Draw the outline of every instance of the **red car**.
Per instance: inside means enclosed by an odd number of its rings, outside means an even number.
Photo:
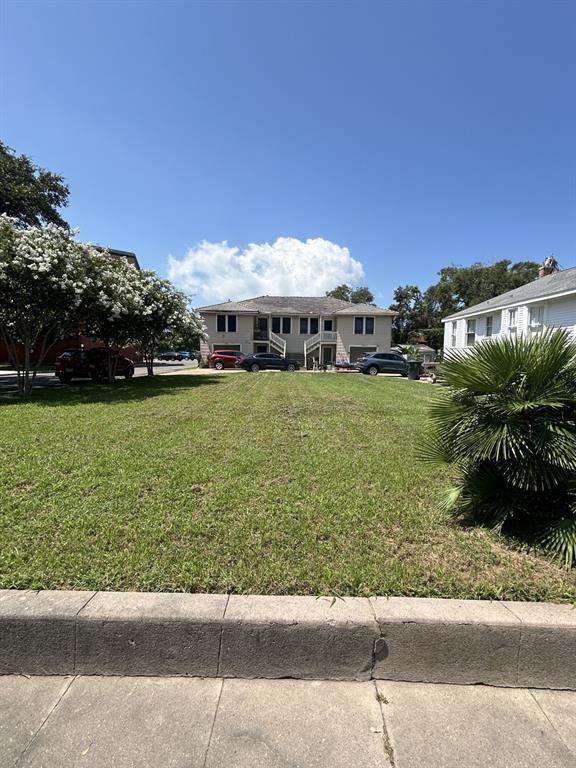
[[[241,363],[245,357],[239,350],[216,350],[209,357],[209,362],[210,366],[218,370],[221,370],[225,368],[235,368],[236,363]]]

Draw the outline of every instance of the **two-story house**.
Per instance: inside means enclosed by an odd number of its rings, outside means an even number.
[[[547,328],[562,328],[567,329],[576,336],[576,267],[556,272],[546,264],[540,269],[539,278],[529,283],[444,318],[444,352],[449,354],[451,350],[463,350],[471,348],[476,344],[485,340],[502,335],[514,336],[535,334]]]
[[[314,358],[328,365],[340,358],[354,361],[364,353],[371,351],[389,351],[391,342],[391,321],[395,313],[370,304],[356,304],[328,297],[266,296],[234,302],[229,302],[198,308],[207,328],[208,339],[200,346],[203,357],[218,349],[235,349],[247,354],[262,352],[276,352],[310,364]]]

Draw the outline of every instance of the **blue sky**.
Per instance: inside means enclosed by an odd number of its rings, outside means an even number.
[[[170,255],[172,277],[196,295],[197,303],[261,292],[317,293],[342,276],[370,286],[384,305],[400,283],[431,284],[441,266],[507,258],[540,260],[553,252],[565,267],[576,265],[576,5],[572,2],[363,1],[221,2],[65,2],[0,0],[1,137],[6,143],[66,177],[72,190],[66,219],[81,230],[81,239],[136,251],[142,265],[168,275]]]

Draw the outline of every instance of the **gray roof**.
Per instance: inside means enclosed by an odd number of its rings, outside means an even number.
[[[266,295],[235,302],[231,301],[199,308],[199,312],[217,312],[224,311],[229,312],[254,314],[258,313],[273,314],[300,315],[393,315],[397,313],[369,304],[356,304],[329,297],[266,296]]]
[[[460,311],[444,318],[444,321],[450,320],[503,308],[568,292],[576,292],[576,267],[574,267],[545,276],[488,300]]]

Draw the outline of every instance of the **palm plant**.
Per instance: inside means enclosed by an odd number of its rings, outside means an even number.
[[[576,562],[576,343],[566,331],[550,331],[527,338],[502,337],[479,345],[469,352],[453,352],[443,363],[441,373],[445,389],[431,408],[431,433],[424,454],[425,459],[455,466],[458,482],[447,494],[444,507],[473,521],[530,538],[561,558],[569,568]]]

